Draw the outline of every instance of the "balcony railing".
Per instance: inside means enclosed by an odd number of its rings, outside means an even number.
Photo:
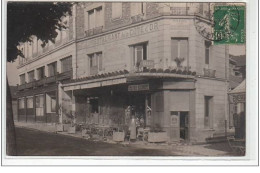
[[[55,81],[60,81],[68,79],[71,79],[72,77],[72,70],[70,71],[64,72],[53,76],[47,77],[41,78],[43,79],[36,80],[32,82],[23,84],[22,85],[18,85],[17,88],[20,92],[20,90],[29,89],[35,87],[37,87],[50,84],[53,83],[57,82]]]
[[[214,70],[205,68],[203,69],[204,71],[204,76],[206,77],[215,78],[216,77],[215,72],[216,74],[216,70]]]
[[[137,72],[142,72],[146,67],[146,69],[150,69],[154,68],[154,61],[152,60],[143,60],[139,63],[138,63],[134,66],[134,70]]]
[[[94,35],[101,33],[102,33],[103,29],[103,26],[99,26],[101,27],[95,27],[97,28],[90,29],[86,31],[85,30],[85,35],[86,37]]]

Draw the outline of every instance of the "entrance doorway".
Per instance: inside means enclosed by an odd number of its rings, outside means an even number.
[[[180,112],[179,116],[180,114],[180,139],[184,140],[188,140],[189,138],[188,130],[189,124],[189,112]]]
[[[129,96],[128,103],[127,103],[131,108],[130,115],[135,117],[135,118],[141,126],[145,127],[145,126],[150,124],[150,111],[152,110],[149,110],[151,106],[151,95],[149,94],[144,94],[138,93],[130,95]]]

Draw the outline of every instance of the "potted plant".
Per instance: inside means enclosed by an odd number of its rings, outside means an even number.
[[[166,142],[167,140],[167,133],[161,129],[160,125],[156,124],[155,127],[152,128],[150,132],[148,132],[148,142]]]

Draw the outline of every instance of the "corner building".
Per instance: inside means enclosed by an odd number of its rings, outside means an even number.
[[[169,141],[179,141],[184,140],[192,142],[203,142],[209,137],[223,133],[228,120],[227,111],[228,69],[229,64],[228,53],[228,47],[224,45],[214,45],[199,34],[195,26],[195,19],[205,23],[209,21],[210,3],[157,3],[153,2],[141,3],[120,2],[115,3],[109,2],[97,3],[81,3],[74,6],[71,27],[73,32],[71,44],[58,49],[53,48],[52,58],[71,56],[72,78],[58,80],[56,90],[56,113],[58,117],[54,122],[64,122],[67,118],[67,113],[72,112],[76,117],[76,123],[92,123],[112,126],[118,124],[127,124],[132,116],[144,119],[145,126],[158,127],[167,132]],[[48,98],[45,94],[43,101],[44,106],[48,104]]]

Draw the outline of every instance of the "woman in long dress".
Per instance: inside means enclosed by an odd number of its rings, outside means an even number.
[[[136,138],[136,121],[133,115],[132,117],[129,128],[130,132],[130,140],[135,140]]]

